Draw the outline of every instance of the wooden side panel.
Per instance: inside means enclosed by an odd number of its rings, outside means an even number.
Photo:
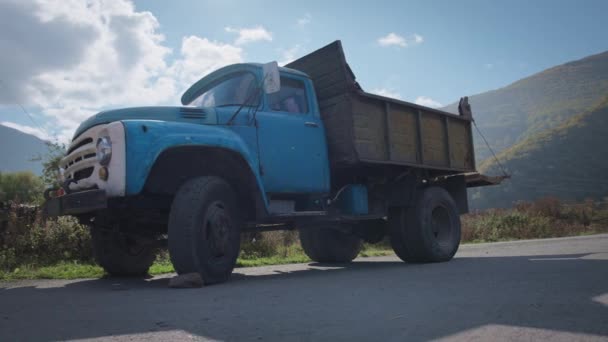
[[[358,98],[354,100],[352,112],[354,129],[355,143],[355,147],[360,158],[369,160],[388,161],[388,154],[386,144],[386,134],[384,124],[384,103],[380,101],[374,101],[364,100]]]
[[[469,134],[470,130],[468,128],[469,123],[464,121],[449,120],[450,140],[450,148],[452,164],[453,167],[461,169],[468,169],[473,168],[472,146],[470,146],[471,140]]]
[[[424,158],[424,163],[430,165],[435,166],[448,167],[446,144],[445,137],[446,136],[445,127],[443,123],[443,118],[438,114],[422,111],[421,119],[422,119],[421,123],[422,147]]]
[[[389,133],[389,140],[391,152],[391,160],[399,162],[416,163],[417,161],[417,145],[416,118],[415,110],[404,106],[390,105],[388,125]]]
[[[336,41],[285,66],[302,71],[309,75],[314,85],[326,131],[329,153],[332,166],[351,167],[361,162],[435,168],[447,171],[473,171],[475,167],[471,134],[470,119],[399,100],[364,93],[355,80],[355,76],[346,61],[340,41]]]

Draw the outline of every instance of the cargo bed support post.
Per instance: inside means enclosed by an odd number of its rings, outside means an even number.
[[[384,111],[384,116],[385,142],[386,146],[387,160],[391,160],[393,159],[392,152],[391,140],[389,126],[390,128],[390,104],[387,102],[385,102]]]
[[[420,164],[424,164],[423,142],[422,133],[422,113],[420,109],[417,109],[416,114],[416,119],[417,141],[417,152]]]
[[[446,155],[448,168],[449,167],[450,169],[452,167],[451,154],[450,145],[449,124],[449,117],[445,116],[443,121],[445,130],[444,130]]]

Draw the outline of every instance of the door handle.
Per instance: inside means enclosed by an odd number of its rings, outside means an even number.
[[[314,127],[314,128],[318,127],[318,124],[314,122],[305,122],[305,126],[310,127]]]

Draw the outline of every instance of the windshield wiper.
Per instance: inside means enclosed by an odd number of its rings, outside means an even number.
[[[262,88],[261,84],[257,86],[257,87],[247,98],[239,107],[227,122],[226,125],[232,125],[233,122],[236,117],[242,109],[245,106],[253,99],[257,98]],[[259,102],[258,105],[256,106],[259,106]]]

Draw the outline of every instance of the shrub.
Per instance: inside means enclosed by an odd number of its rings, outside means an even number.
[[[0,173],[0,203],[14,202],[17,203],[40,203],[42,200],[42,194],[44,190],[44,186],[42,180],[31,172],[27,171],[28,172]]]
[[[38,208],[13,205],[3,211],[6,215],[0,226],[0,270],[11,270],[20,265],[28,264],[37,265],[50,265],[62,261],[74,261],[91,262],[92,258],[89,229],[79,224],[75,218],[69,217],[62,217],[55,219],[43,221]]]
[[[607,204],[598,204],[588,200],[583,203],[571,205],[562,204],[557,198],[547,197],[534,202],[520,202],[512,209],[492,209],[462,216],[462,238],[463,242],[476,241],[492,241],[556,237],[602,232],[607,231],[608,208]]]
[[[299,248],[299,239],[298,232],[294,230],[295,231],[275,231],[252,233],[244,233],[241,238],[241,252],[240,257],[243,259],[252,259],[265,257],[280,256],[286,257],[293,253],[295,248]]]

